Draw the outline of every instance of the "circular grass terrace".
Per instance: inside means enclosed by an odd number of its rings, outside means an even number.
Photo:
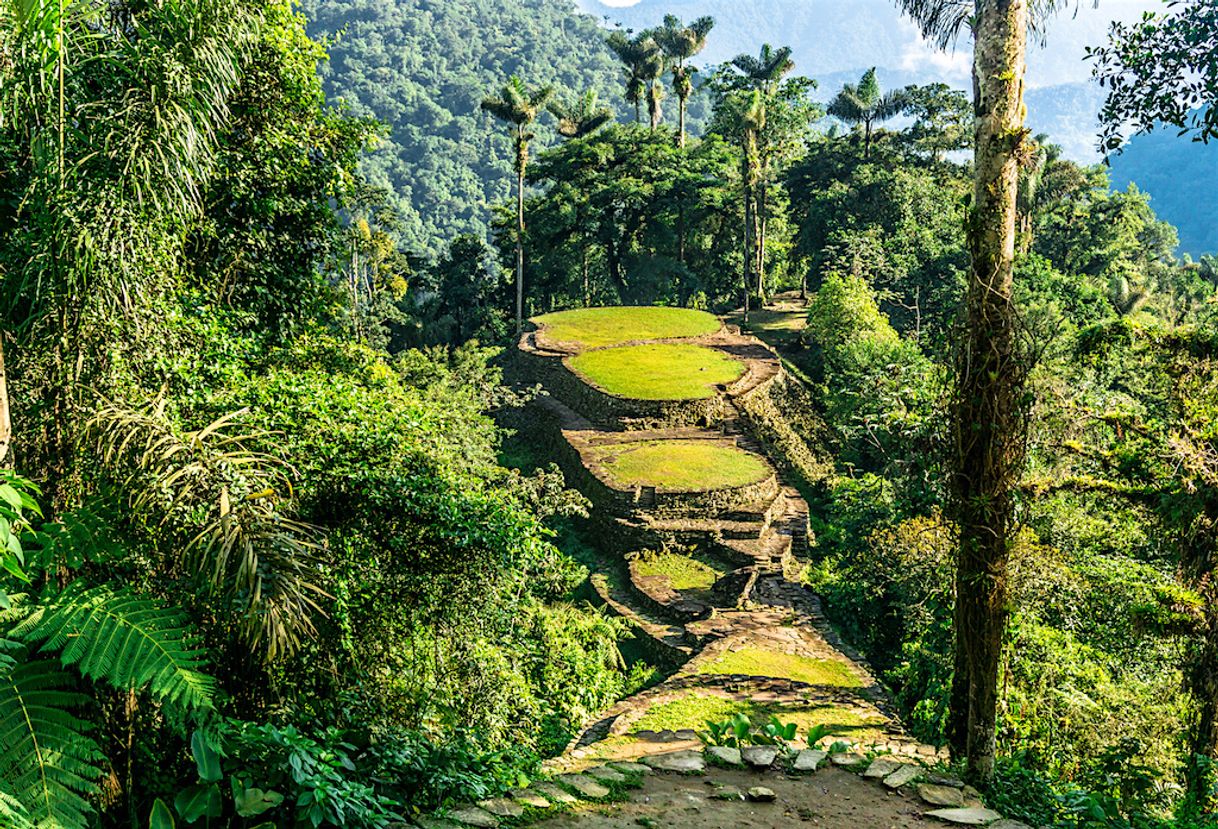
[[[678,492],[699,492],[742,487],[763,481],[772,474],[766,462],[758,456],[733,446],[713,441],[696,439],[643,441],[596,446],[593,459],[615,483],[623,487],[643,486]]]
[[[570,368],[584,380],[611,395],[623,398],[652,401],[673,401],[705,399],[714,396],[717,385],[734,382],[746,371],[743,363],[719,351],[702,346],[686,344],[647,344],[587,351],[569,359]]]
[[[599,348],[637,341],[696,337],[714,333],[720,330],[722,324],[718,318],[705,312],[690,309],[663,307],[623,306],[619,307],[588,308],[555,313],[536,317],[532,321],[543,329],[545,339],[557,343],[566,343],[588,348]]]

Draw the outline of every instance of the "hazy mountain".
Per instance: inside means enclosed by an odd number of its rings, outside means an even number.
[[[945,54],[933,49],[920,38],[916,28],[896,11],[893,0],[642,0],[632,5],[606,4],[598,0],[577,0],[580,7],[607,25],[618,24],[637,30],[658,24],[667,13],[688,19],[711,14],[717,23],[702,59],[707,65],[722,62],[742,52],[755,52],[762,42],[793,47],[798,72],[818,79],[821,99],[827,100],[845,82],[854,82],[865,69],[875,65],[885,88],[939,81],[969,88],[969,45]],[[1104,95],[1089,79],[1090,68],[1085,59],[1085,47],[1103,43],[1110,21],[1138,19],[1143,11],[1163,8],[1159,0],[1107,0],[1097,8],[1082,3],[1076,15],[1065,14],[1051,24],[1045,45],[1036,47],[1030,57],[1028,105],[1030,127],[1063,147],[1066,156],[1081,162],[1097,162],[1097,116]],[[1113,184],[1123,189],[1132,181],[1151,195],[1158,215],[1180,227],[1181,249],[1194,255],[1218,249],[1218,147],[1195,144],[1170,132],[1136,138],[1124,155],[1113,160]]]
[[[1218,253],[1218,144],[1203,145],[1178,136],[1170,129],[1134,138],[1123,153],[1112,158],[1111,175],[1114,186],[1123,188],[1132,182],[1151,195],[1153,207],[1159,217],[1175,225],[1180,231],[1181,250],[1195,256]]]

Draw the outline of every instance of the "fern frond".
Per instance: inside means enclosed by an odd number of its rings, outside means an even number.
[[[20,801],[4,790],[0,789],[0,825],[9,829],[35,829],[34,824],[30,821],[28,813]]]
[[[146,691],[156,698],[188,709],[211,708],[216,682],[203,671],[205,651],[182,611],[166,608],[129,590],[104,585],[86,590],[70,587],[49,603],[34,606],[23,620],[13,627],[9,635],[31,645],[41,643],[40,652],[59,651],[63,666],[73,666],[89,679],[105,681],[121,689]]]
[[[72,690],[74,680],[53,660],[35,660],[21,663],[0,674],[0,789],[24,806],[29,824],[74,829],[87,826],[87,816],[92,810],[87,798],[94,794],[104,758],[95,742],[86,734],[90,724],[70,712],[88,702],[86,697]]]

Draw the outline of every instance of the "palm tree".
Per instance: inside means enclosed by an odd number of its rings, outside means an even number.
[[[571,139],[583,138],[593,133],[612,120],[614,115],[611,109],[599,104],[597,91],[593,89],[588,91],[574,103],[557,100],[549,102],[547,109],[557,120],[557,131],[561,136]]]
[[[613,31],[607,39],[608,44],[626,67],[626,99],[635,106],[636,122],[641,121],[640,109],[643,102],[647,103],[652,131],[657,129],[662,116],[660,105],[663,98],[663,88],[660,80],[665,70],[665,55],[652,31],[644,31],[632,37],[621,31]]]
[[[695,67],[687,65],[687,61],[696,56],[705,48],[708,36],[716,22],[709,16],[700,17],[687,26],[677,17],[668,14],[665,18],[663,26],[657,33],[657,39],[670,62],[674,93],[677,94],[679,119],[678,145],[684,149],[686,141],[686,107],[693,90],[692,76],[696,71]]]
[[[1012,298],[1020,159],[1027,154],[1029,135],[1024,125],[1026,110],[1023,99],[1028,36],[1039,15],[1053,12],[1063,0],[898,0],[898,5],[915,20],[925,35],[946,49],[968,26],[974,41],[974,195],[966,230],[971,262],[966,297],[966,327],[960,343],[951,411],[952,449],[948,497],[959,535],[956,563],[955,664],[948,738],[954,755],[966,757],[970,776],[986,781],[994,774],[999,666],[1009,598],[1006,574],[1015,521],[1014,492],[1024,460],[1025,384],[1027,369],[1017,344],[1017,316]]]
[[[776,49],[767,43],[762,46],[758,57],[744,54],[738,56],[731,61],[731,65],[737,69],[750,83],[755,88],[767,95],[772,94],[778,82],[795,68],[791,47],[783,47]]]
[[[864,160],[868,160],[875,125],[889,120],[902,113],[908,102],[903,90],[895,90],[882,94],[876,74],[876,69],[872,68],[863,75],[858,85],[846,84],[829,105],[827,113],[847,123],[864,126]]]
[[[767,43],[762,46],[758,56],[740,54],[730,63],[743,77],[749,87],[760,93],[762,108],[767,107],[780,81],[795,68],[790,46],[776,49]],[[763,126],[756,136],[758,144],[758,170],[754,184],[756,191],[755,237],[756,242],[753,248],[758,295],[764,297],[766,252],[768,231],[768,186],[770,175],[771,152]]]
[[[750,294],[754,289],[755,271],[757,264],[756,250],[758,242],[756,211],[757,199],[757,185],[761,175],[761,167],[759,137],[765,128],[767,116],[764,96],[760,90],[755,89],[750,92],[738,92],[728,99],[736,129],[741,145],[741,173],[744,214],[744,255],[743,259],[744,317],[747,323],[750,306]]]
[[[513,75],[501,90],[498,97],[486,97],[481,104],[481,109],[509,125],[515,148],[515,171],[517,175],[516,294],[516,327],[518,335],[523,329],[524,263],[524,184],[529,155],[529,145],[535,136],[529,129],[555,92],[550,85],[532,90],[517,76]]]
[[[552,101],[547,109],[558,120],[558,133],[567,139],[580,139],[594,133],[613,119],[613,111],[599,104],[596,89],[588,90],[574,105],[559,101]],[[584,305],[588,307],[591,303],[591,287],[587,233],[580,233],[581,263]],[[583,227],[582,215],[580,220],[575,221],[576,227]],[[576,209],[582,213],[583,202],[579,201]]]
[[[1025,162],[1020,169],[1017,193],[1017,204],[1019,252],[1025,254],[1030,250],[1034,241],[1034,222],[1037,211],[1043,206],[1046,200],[1046,194],[1042,186],[1045,182],[1046,175],[1061,157],[1063,150],[1059,145],[1049,143],[1049,135],[1041,133],[1030,144]]]

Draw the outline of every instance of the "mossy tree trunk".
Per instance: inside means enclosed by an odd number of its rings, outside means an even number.
[[[1023,95],[1029,18],[1028,0],[981,0],[974,23],[975,183],[974,200],[967,231],[971,263],[966,299],[966,326],[959,348],[952,412],[953,453],[950,480],[951,501],[960,536],[957,559],[955,627],[957,671],[964,670],[952,702],[967,703],[967,715],[955,712],[966,724],[965,753],[971,778],[984,782],[993,776],[996,747],[996,719],[1001,648],[1008,611],[1007,569],[1015,516],[1014,492],[1024,459],[1024,380],[1026,373],[1017,343],[1017,318],[1012,296],[1016,233],[1016,199],[1020,158],[1027,144]]]

